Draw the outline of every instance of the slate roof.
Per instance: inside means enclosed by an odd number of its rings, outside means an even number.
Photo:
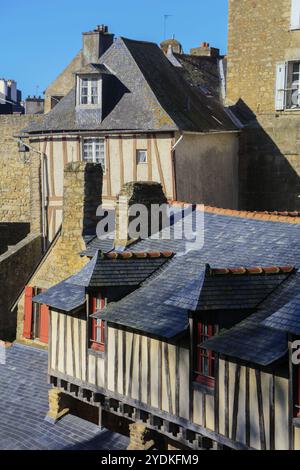
[[[46,291],[38,295],[33,298],[33,302],[40,304],[44,304],[49,306],[55,309],[61,310],[66,312],[70,312],[75,309],[81,306],[85,303],[85,288],[80,286],[70,284],[67,280],[66,280],[50,288]]]
[[[81,130],[120,131],[132,130],[137,131],[171,131],[178,130],[199,132],[237,130],[235,126],[220,103],[214,98],[208,97],[191,86],[179,70],[171,64],[157,45],[152,43],[119,38],[100,59],[99,63],[103,65],[114,74],[108,87],[110,91],[107,96],[112,99],[111,88],[115,89],[113,95],[118,98],[109,104],[110,109],[100,120],[100,113],[88,112],[76,115],[75,108],[75,87],[46,115],[41,123],[32,123],[24,132],[70,131]]]
[[[131,251],[169,250],[178,253],[168,265],[164,267],[137,290],[117,303],[96,314],[100,317],[119,324],[165,338],[173,338],[188,327],[188,310],[195,307],[195,297],[189,295],[174,305],[170,305],[170,299],[175,298],[174,293],[189,293],[193,285],[196,295],[201,288],[201,273],[205,271],[205,266],[208,262],[212,268],[223,267],[279,266],[292,265],[300,266],[300,224],[291,223],[276,221],[269,215],[270,221],[261,216],[261,220],[255,220],[254,215],[242,217],[233,211],[233,216],[216,213],[204,212],[204,247],[185,253],[185,241],[173,239],[147,239],[130,246]],[[247,357],[255,358],[255,351],[266,348],[273,344],[275,353],[272,357],[281,357],[286,349],[285,337],[275,332],[257,325],[257,318],[253,317],[252,327],[258,328],[250,336],[248,323],[249,340],[247,344]],[[274,276],[269,286],[269,275],[255,274],[253,278],[263,277],[259,295],[255,293],[254,298],[248,306],[255,306],[287,277],[285,273]],[[237,335],[233,337],[237,345],[235,352],[238,356],[239,350],[238,345],[245,349],[243,335],[241,342],[235,340],[240,334],[238,329]],[[170,233],[174,233],[177,219],[181,218],[182,210],[178,207],[175,223]],[[276,302],[281,303],[274,293],[274,304],[271,308],[276,308]],[[225,301],[230,298],[226,294]],[[270,355],[267,360],[273,360]],[[271,314],[268,310],[266,317]],[[187,224],[192,223],[188,219]],[[236,294],[238,300],[238,288]]]
[[[201,280],[197,279],[183,289],[175,292],[166,303],[177,307],[186,308],[192,311],[225,310],[230,310],[255,309],[267,297],[287,278],[292,267],[286,269],[287,273],[274,269],[274,273],[265,273],[262,268],[257,268],[257,273],[251,273],[246,269],[235,270],[236,274],[219,271],[210,270],[208,265],[206,272],[206,276],[201,275]],[[262,273],[258,273],[261,269]]]
[[[76,72],[78,74],[103,74],[110,75],[112,74],[110,70],[108,70],[106,66],[103,64],[92,63],[88,64],[83,67]]]
[[[282,307],[291,299],[300,288],[300,273],[297,272],[290,275],[286,281],[281,284],[267,300],[262,306],[260,310],[239,324],[204,343],[205,347],[227,356],[232,357],[266,366],[274,362],[284,356],[287,351],[287,334],[283,331],[276,331],[268,326],[270,325],[265,319]]]
[[[220,58],[216,57],[194,56],[196,55],[178,54],[174,53],[175,57],[182,67],[180,72],[181,72],[185,79],[190,85],[208,96],[212,96],[219,100],[221,95],[221,80],[219,70],[219,62]]]
[[[100,251],[94,255],[93,259],[76,274],[68,279],[65,283],[86,287],[122,286],[138,286],[156,271],[164,265],[172,256],[171,252],[159,253],[155,252],[149,253],[120,253],[112,252],[106,255]]]
[[[280,308],[263,322],[264,325],[279,331],[291,333],[296,335],[300,335],[300,294],[297,294],[292,300],[285,305]],[[300,284],[298,287],[298,293],[300,290]]]

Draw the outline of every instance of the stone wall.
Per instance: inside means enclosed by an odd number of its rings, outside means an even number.
[[[83,235],[90,233],[95,233],[96,223],[97,223],[96,210],[101,200],[102,178],[101,165],[81,162],[74,162],[66,165],[64,172],[64,198],[63,221],[61,235],[55,240],[34,274],[27,284],[41,288],[48,288],[65,279],[81,269],[89,260],[85,257],[80,257],[79,253],[85,249],[85,245]],[[20,297],[17,308],[18,312],[17,334],[17,338],[23,342],[30,343],[30,341],[23,338],[24,301],[24,294]]]
[[[20,115],[1,115],[0,118],[0,222],[31,222],[30,201],[30,163],[27,161],[28,153],[20,153],[17,140],[12,137],[17,135],[33,120],[42,119],[38,116]]]
[[[17,296],[25,284],[28,278],[39,262],[41,254],[41,237],[38,235],[29,235],[16,245],[8,249],[0,258],[0,339],[10,341],[14,339],[16,334],[16,312],[10,309]]]
[[[231,105],[237,103],[242,116],[250,116],[250,121],[241,137],[239,169],[239,205],[241,209],[254,210],[300,210],[300,142],[299,138],[300,110],[275,112],[276,64],[291,60],[300,60],[300,31],[290,31],[291,0],[229,0],[229,31],[227,87],[227,103]]]

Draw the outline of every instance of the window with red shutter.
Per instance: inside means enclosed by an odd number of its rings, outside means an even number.
[[[32,300],[34,293],[34,288],[31,286],[26,286],[25,289],[24,311],[24,319],[23,332],[23,336],[28,339],[32,339],[32,317],[33,309]]]
[[[215,356],[213,352],[205,349],[200,345],[204,342],[218,333],[219,329],[218,325],[213,325],[208,323],[204,321],[196,322],[196,337],[194,367],[194,381],[201,384],[206,385],[210,387],[214,387],[215,381],[215,377],[214,373],[215,367]]]
[[[101,352],[105,352],[105,323],[103,320],[99,319],[90,318],[90,348]],[[106,305],[106,299],[103,298],[101,294],[91,296],[90,301],[90,310],[92,314],[99,310],[103,309]]]
[[[44,343],[48,343],[48,333],[49,311],[49,307],[45,305],[40,305],[32,302],[33,297],[39,294],[43,290],[36,287],[26,286],[25,289],[24,316],[24,321],[23,336],[28,339],[37,339]]]

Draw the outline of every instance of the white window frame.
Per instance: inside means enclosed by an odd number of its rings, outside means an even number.
[[[300,28],[300,0],[291,0],[291,20],[290,29],[293,30],[299,30]]]
[[[136,164],[138,165],[143,164],[147,164],[148,162],[148,153],[146,149],[137,149],[136,152]],[[145,156],[145,161],[139,161],[139,155],[143,153]]]
[[[103,175],[107,174],[106,173],[106,145],[105,138],[92,136],[93,137],[84,137],[82,140],[82,161],[90,163],[100,163],[103,171]],[[91,154],[91,158],[86,158],[87,154]],[[89,144],[89,150],[85,147]],[[97,151],[97,145],[99,145],[99,149]],[[100,150],[102,145],[102,151]],[[97,155],[98,152],[98,157]]]
[[[276,70],[277,75],[276,80],[276,90],[275,107],[277,111],[281,110],[292,111],[300,111],[300,59],[290,60],[284,63],[278,64]],[[298,79],[295,81],[295,76],[297,79],[297,71],[294,73],[294,65],[297,64],[298,68]],[[278,74],[280,70],[280,76]]]
[[[100,76],[96,76],[92,75],[92,76],[85,75],[83,76],[77,76],[77,106],[84,108],[89,108],[100,107],[101,105],[102,81]],[[87,103],[82,103],[83,93],[82,95],[83,88],[87,88],[87,94],[85,94]],[[97,88],[97,95],[93,95],[93,88]],[[93,96],[97,96],[97,101],[93,103]],[[85,80],[87,87],[82,87]]]

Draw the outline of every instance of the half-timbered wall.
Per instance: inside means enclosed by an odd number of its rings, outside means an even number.
[[[230,362],[220,359],[219,364],[219,386],[218,421],[217,425],[219,433],[233,440],[259,450],[289,450],[289,442],[288,379],[280,376]]]
[[[106,172],[103,178],[102,199],[104,207],[113,208],[114,202],[124,183],[135,181],[151,181],[160,182],[167,197],[174,200],[173,181],[173,174],[171,154],[171,149],[174,142],[171,134],[127,135],[113,135],[105,137],[106,147]],[[82,138],[75,136],[60,136],[52,137],[47,137],[31,139],[31,145],[37,145],[39,151],[47,155],[47,181],[48,211],[49,241],[53,239],[62,221],[63,197],[63,169],[66,163],[82,160]],[[136,164],[136,153],[138,149],[147,151],[147,163]]]
[[[79,381],[93,389],[106,390],[116,395],[142,404],[155,410],[156,409],[206,427],[214,431],[214,396],[195,390],[193,394],[193,405],[190,401],[190,366],[189,351],[187,347],[171,344],[124,330],[108,327],[106,352],[102,355],[87,349],[86,326],[87,321],[52,311],[51,318],[49,364],[49,375],[64,377],[71,382],[75,378],[75,383]]]
[[[173,344],[108,326],[106,352],[101,355],[87,349],[86,321],[52,311],[51,322],[49,364],[49,374],[84,386],[128,402],[133,402],[154,411],[158,410],[214,432],[216,437],[223,436],[227,442],[260,450],[266,449],[289,450],[290,437],[288,399],[288,379],[280,375],[231,362],[220,358],[218,362],[215,393],[210,392],[192,385],[190,381],[190,355],[188,347],[183,344]],[[294,429],[294,445],[297,450],[300,446],[300,437],[299,428]]]

